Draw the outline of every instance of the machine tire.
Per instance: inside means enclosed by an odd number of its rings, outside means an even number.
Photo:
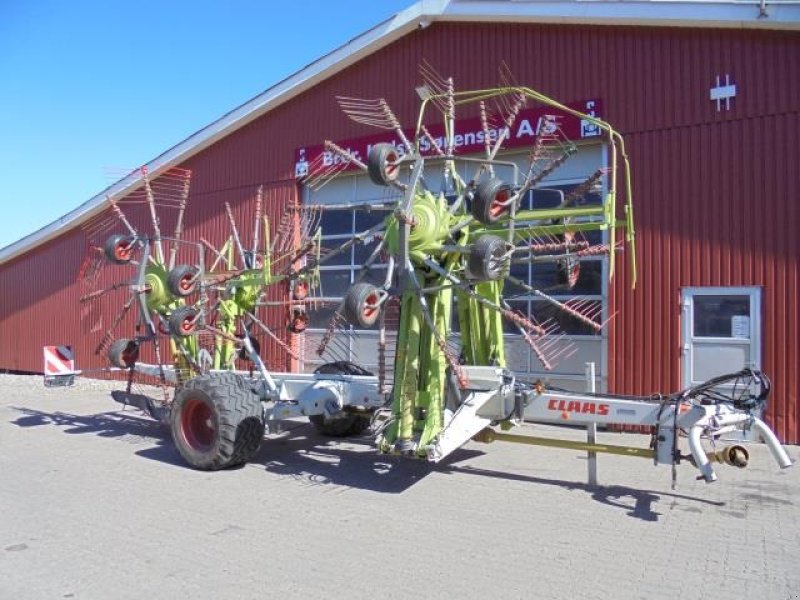
[[[197,267],[190,265],[178,265],[170,271],[167,277],[167,287],[171,294],[177,297],[186,297],[192,294],[197,287],[199,270]]]
[[[481,223],[489,225],[493,224],[500,220],[509,210],[509,206],[502,206],[502,203],[506,202],[512,194],[511,186],[496,178],[491,178],[480,183],[477,188],[471,202],[471,213],[474,218]]]
[[[173,311],[168,318],[168,322],[170,334],[179,337],[187,337],[191,335],[195,332],[195,320],[198,315],[198,310],[191,306],[181,306]]]
[[[326,419],[324,415],[313,415],[308,417],[317,432],[324,436],[337,438],[360,435],[370,426],[371,415],[364,415],[343,413],[342,415]],[[362,367],[349,361],[338,361],[336,362],[323,364],[314,371],[315,374],[336,374],[369,376],[374,375]]]
[[[380,143],[373,146],[370,150],[367,163],[369,177],[373,183],[383,186],[389,186],[396,180],[399,174],[399,167],[395,164],[400,158],[394,146],[388,143]]]
[[[368,328],[373,326],[379,318],[381,307],[377,304],[380,299],[379,288],[369,283],[363,282],[355,284],[349,288],[344,298],[343,308],[342,313],[347,321],[356,326],[363,328]]]
[[[480,281],[495,281],[501,278],[505,269],[505,265],[502,259],[506,252],[506,244],[504,240],[494,235],[488,234],[480,237],[472,244],[469,255],[468,264],[469,271],[472,277]]]
[[[327,437],[339,438],[355,436],[361,434],[369,427],[371,419],[369,416],[365,416],[352,414],[344,414],[343,416],[332,418],[327,418],[323,415],[313,415],[308,417],[317,432]]]
[[[139,343],[131,339],[121,338],[112,343],[107,352],[109,362],[115,367],[123,369],[127,369],[133,366],[138,359],[139,353]]]
[[[173,439],[179,453],[192,467],[201,470],[212,471],[244,464],[258,451],[265,432],[263,409],[260,400],[242,377],[234,373],[214,373],[201,375],[186,382],[178,392],[172,405],[170,420]]]
[[[116,234],[109,237],[104,244],[104,252],[107,259],[114,264],[127,264],[133,259],[133,248],[134,238],[121,234]]]

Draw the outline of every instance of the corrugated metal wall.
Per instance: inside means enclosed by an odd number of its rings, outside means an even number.
[[[640,285],[636,292],[628,291],[623,272],[615,284],[617,318],[611,327],[609,389],[626,393],[669,391],[681,387],[679,289],[688,285],[764,285],[764,366],[776,386],[768,416],[783,441],[798,442],[798,311],[797,288],[799,241],[793,230],[799,222],[796,203],[800,98],[798,35],[790,32],[656,28],[436,23],[410,34],[210,147],[182,165],[193,170],[189,232],[220,238],[227,229],[221,203],[228,198],[248,210],[258,184],[270,184],[269,207],[276,215],[296,191],[291,180],[295,148],[329,139],[346,139],[375,132],[344,119],[333,102],[336,94],[386,98],[405,123],[415,118],[417,66],[424,58],[445,75],[453,74],[460,89],[494,84],[498,65],[505,60],[520,82],[566,102],[593,97],[603,98],[605,117],[625,135],[633,166],[639,240]],[[77,328],[77,294],[72,283],[86,245],[79,234],[71,233],[0,268],[0,367],[38,371],[42,343],[77,343],[81,354],[88,349]],[[716,76],[729,74],[739,89],[730,111],[719,112],[707,96]]]

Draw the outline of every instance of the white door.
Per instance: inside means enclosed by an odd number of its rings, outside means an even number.
[[[757,287],[692,287],[682,289],[682,360],[683,386],[688,387],[701,383],[719,375],[735,372],[745,367],[761,369],[761,289]]]
[[[683,381],[685,387],[703,382],[715,376],[736,371],[746,367],[761,368],[761,289],[756,287],[693,287],[682,289]]]

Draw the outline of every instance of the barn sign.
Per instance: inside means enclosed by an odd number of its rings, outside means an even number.
[[[568,140],[576,140],[597,137],[601,132],[599,128],[588,120],[578,118],[550,107],[534,107],[521,110],[508,133],[504,148],[530,146],[532,140],[541,130],[555,122]],[[298,148],[295,153],[295,177],[300,178],[310,175],[310,170],[320,170],[347,162],[346,158],[325,149],[323,144]],[[478,153],[484,151],[486,134],[483,130],[479,117],[456,120],[455,127],[454,145],[456,154],[467,154]],[[366,162],[370,150],[376,143],[392,143],[400,156],[409,151],[394,132],[383,131],[379,134],[335,142],[337,146],[346,149],[358,160]],[[602,112],[602,102],[598,98],[565,104],[566,106],[591,116],[601,118]],[[439,147],[444,147],[444,125],[440,122],[426,126]],[[489,142],[496,140],[507,127],[502,125],[488,128]],[[422,138],[420,144],[422,154],[435,154],[434,145],[426,138]],[[408,128],[403,130],[408,139],[413,139],[415,130]],[[351,162],[344,169],[356,168]]]

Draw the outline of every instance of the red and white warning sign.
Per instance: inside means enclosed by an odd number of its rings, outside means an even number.
[[[51,376],[70,375],[74,374],[74,356],[71,346],[43,346],[44,370],[45,377]]]

